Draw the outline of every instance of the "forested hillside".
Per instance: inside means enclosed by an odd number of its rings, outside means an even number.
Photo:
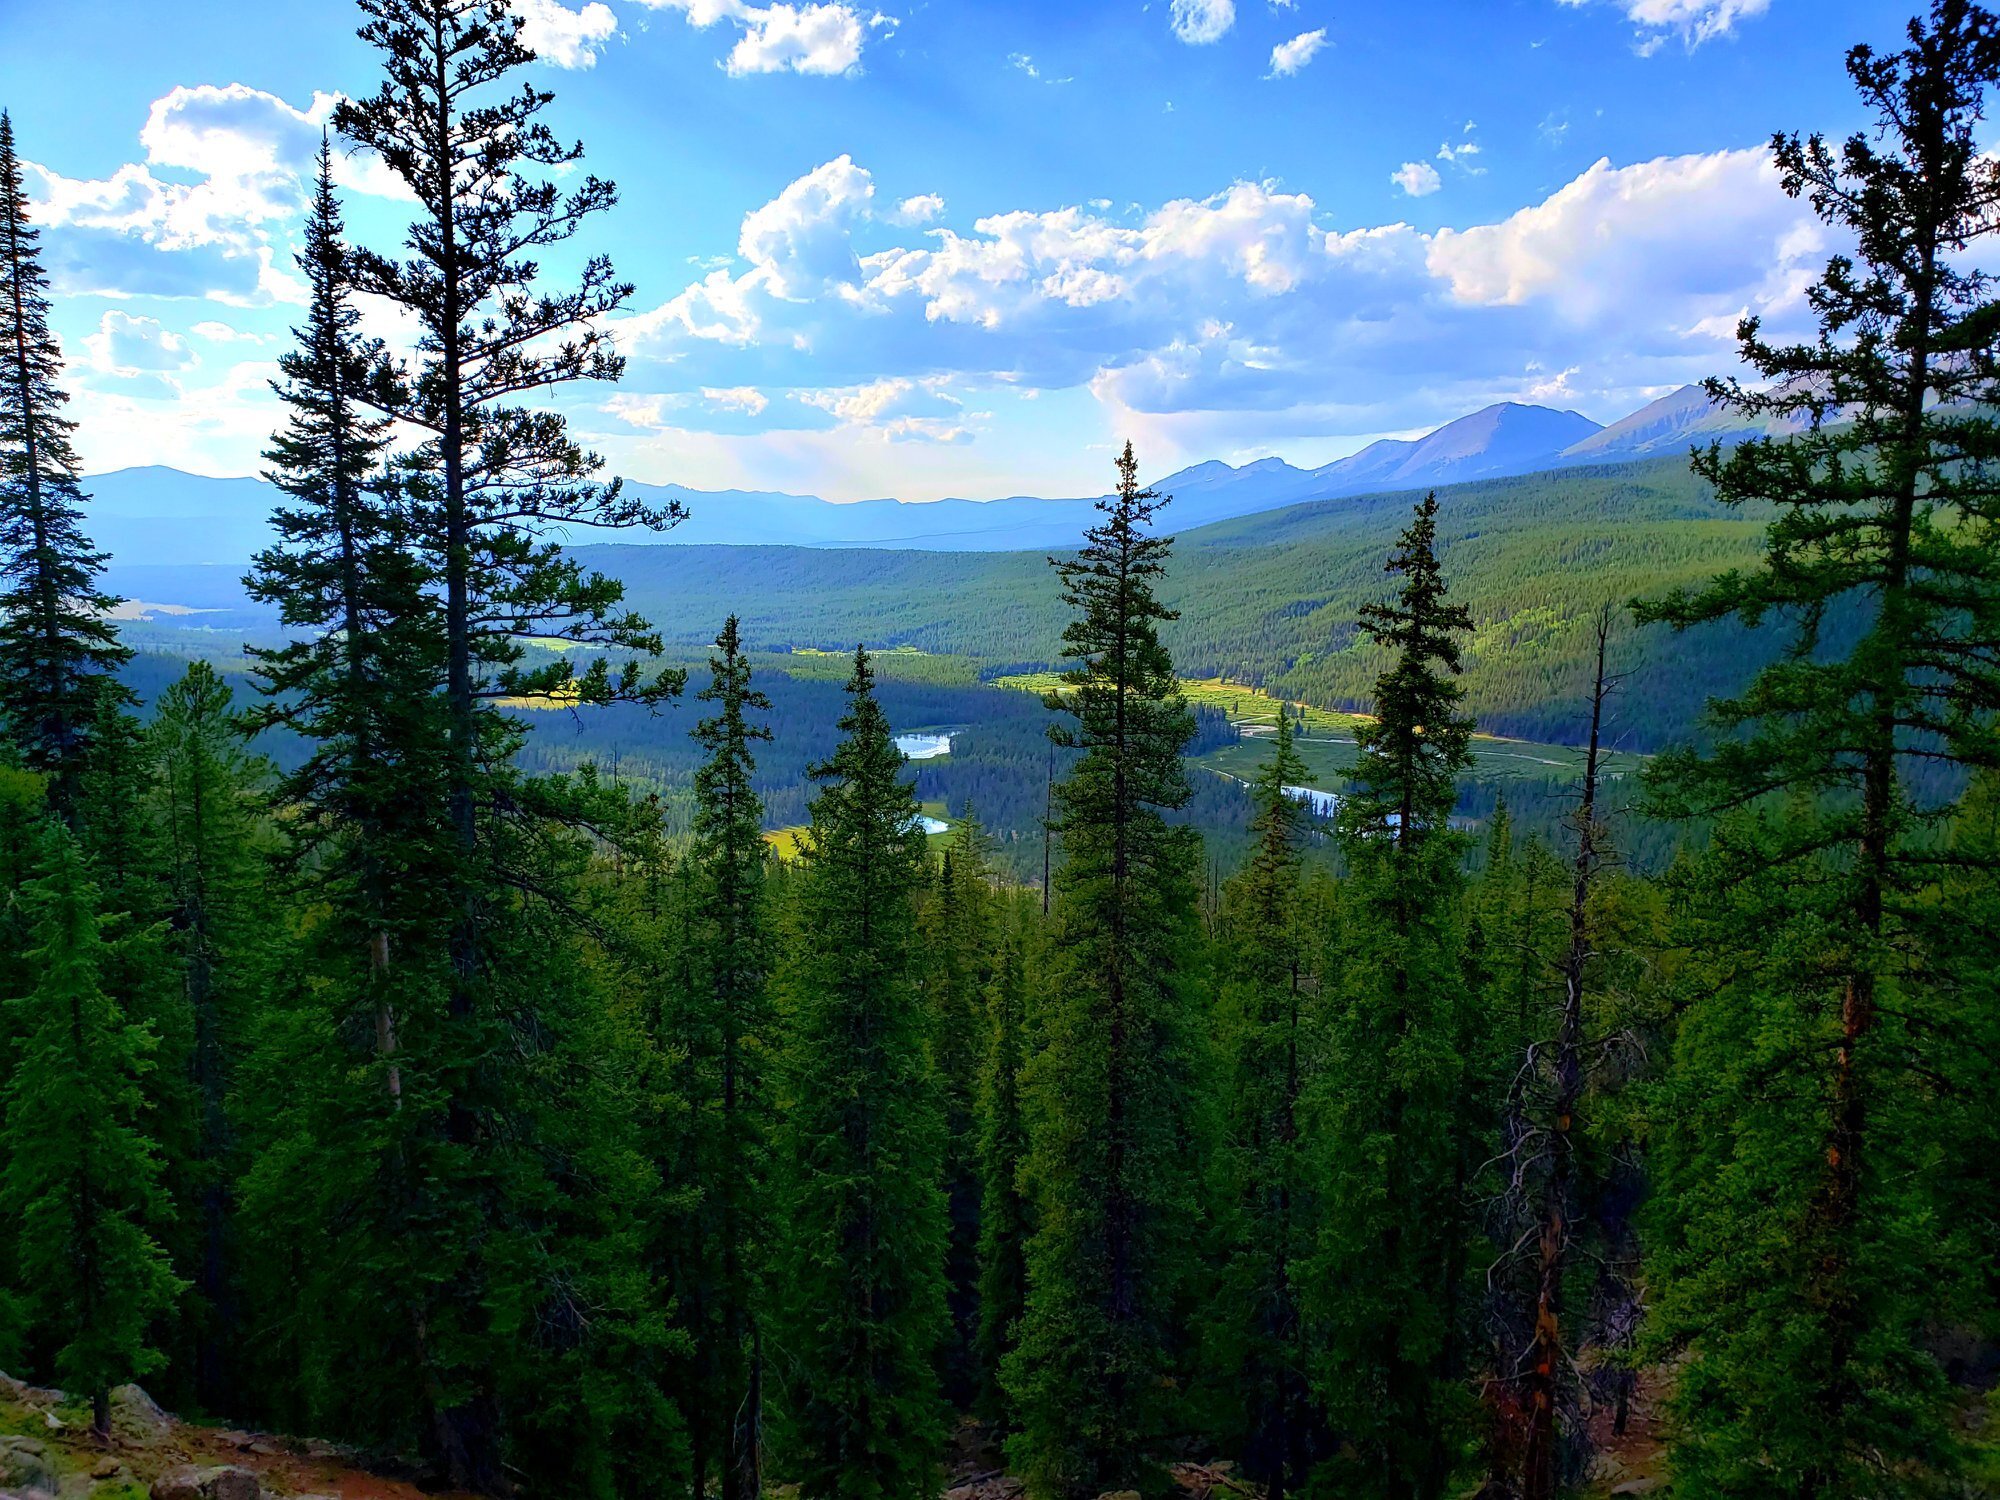
[[[284,499],[242,585],[266,622],[251,634],[135,621],[90,536],[53,293],[11,115],[0,113],[0,1357],[0,1490],[131,1500],[132,1422],[260,1426],[461,1496],[721,1500],[1214,1500],[1521,1500],[1662,1492],[1684,1500],[1970,1500],[2000,1487],[2000,484],[2000,305],[1985,274],[2000,185],[1982,121],[2000,77],[2000,17],[1967,0],[1935,0],[1898,51],[1847,56],[1870,132],[1773,139],[1780,182],[1856,248],[1814,283],[1810,343],[1737,330],[1746,379],[1705,388],[1761,437],[1676,460],[1298,507],[1181,538],[1126,442],[1081,548],[1058,557],[561,546],[575,527],[662,531],[680,512],[612,482],[551,397],[625,374],[611,330],[635,293],[594,245],[619,191],[590,172],[505,0],[359,0],[372,77],[339,80],[296,268],[306,298],[278,369],[267,475]],[[364,150],[400,184],[405,234],[350,229],[333,153]],[[211,1469],[156,1480],[153,1500],[241,1500],[258,1481]],[[383,305],[422,335],[400,356],[369,332]]]
[[[1439,541],[1475,622],[1464,673],[1470,703],[1482,726],[1496,733],[1562,743],[1578,741],[1588,687],[1587,622],[1599,604],[1662,592],[1756,560],[1767,517],[1756,509],[1723,508],[1681,457],[1492,480],[1440,489]],[[592,546],[576,555],[624,582],[634,603],[654,619],[698,619],[735,608],[751,645],[780,649],[856,640],[976,657],[998,672],[1053,663],[1059,652],[1063,617],[1048,593],[1043,555],[869,551],[835,555],[795,548],[662,549]],[[1163,628],[1178,665],[1190,677],[1223,676],[1328,707],[1361,706],[1385,659],[1355,634],[1356,609],[1381,591],[1381,563],[1412,497],[1395,494],[1327,500],[1211,526],[1177,537],[1177,565],[1161,594],[1180,616]],[[1757,660],[1740,631],[1724,626],[1668,640],[1659,630],[1632,631],[1617,646],[1616,671],[1631,674],[1614,732],[1628,748],[1653,749],[1693,731],[1704,695],[1741,683]],[[1172,533],[1174,511],[1169,503],[1159,524]],[[679,639],[694,645],[698,627],[688,624]]]

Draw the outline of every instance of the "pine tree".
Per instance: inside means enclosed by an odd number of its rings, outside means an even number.
[[[1303,1484],[1325,1442],[1325,1421],[1311,1399],[1309,1376],[1314,1356],[1297,1286],[1315,1235],[1315,1197],[1303,1126],[1304,1097],[1317,1065],[1317,955],[1301,865],[1309,814],[1292,789],[1311,784],[1312,776],[1296,749],[1290,714],[1280,712],[1272,750],[1253,787],[1252,857],[1223,890],[1216,1025],[1224,1077],[1225,1127],[1212,1174],[1223,1219],[1222,1265],[1205,1341],[1205,1377],[1221,1382],[1227,1406],[1241,1413],[1240,1448],[1244,1473],[1276,1500]]]
[[[944,1275],[943,1127],[936,1083],[928,1067],[925,1016],[915,982],[915,903],[928,859],[918,809],[874,688],[866,651],[857,650],[840,746],[813,774],[819,788],[801,846],[801,876],[793,907],[786,984],[790,1001],[789,1094],[780,1154],[787,1176],[780,1261],[782,1352],[788,1366],[786,1428],[802,1496],[930,1500],[937,1494],[946,1417],[935,1360],[948,1328]]]
[[[1200,943],[1196,925],[1198,834],[1164,818],[1191,796],[1179,752],[1194,727],[1157,628],[1175,617],[1155,597],[1172,543],[1147,529],[1163,498],[1140,484],[1129,443],[1118,461],[1119,485],[1077,557],[1056,563],[1074,617],[1064,633],[1065,655],[1074,663],[1049,705],[1075,718],[1056,741],[1083,753],[1056,796],[1064,860],[1056,881],[1050,1004],[1041,1019],[1043,1046],[1028,1067],[1024,1090],[1031,1145],[1024,1171],[1034,1205],[1026,1306],[1006,1377],[1022,1423],[1008,1451],[1037,1496],[1071,1496],[1162,1483],[1158,1447],[1177,1424],[1175,1384],[1184,1337],[1179,1300],[1200,1225],[1198,1097],[1204,1081],[1190,962]]]
[[[256,1371],[255,1386],[269,1418],[405,1445],[444,1442],[421,1414],[440,1383],[428,1360],[429,1299],[460,1263],[450,1218],[418,1186],[454,1179],[436,1144],[439,1100],[424,1084],[445,992],[450,913],[438,910],[437,887],[455,852],[442,781],[448,750],[439,690],[445,675],[431,571],[416,549],[412,499],[389,463],[389,424],[372,412],[397,385],[379,344],[360,335],[352,266],[325,147],[299,265],[310,294],[274,388],[288,415],[266,454],[269,478],[287,499],[272,517],[280,541],[257,557],[246,583],[252,596],[277,605],[291,639],[251,653],[263,699],[250,723],[299,735],[307,753],[276,787],[286,845],[280,867],[316,918],[304,927],[312,981],[279,988],[260,1023],[243,1121],[250,1157],[241,1212],[256,1310],[298,1334],[290,1355]],[[345,1362],[369,1364],[382,1378],[364,1400],[327,1372]]]
[[[53,1348],[52,1373],[66,1388],[91,1395],[95,1432],[109,1438],[109,1389],[154,1369],[161,1358],[148,1342],[152,1322],[172,1307],[182,1288],[151,1230],[166,1214],[157,1155],[141,1126],[142,1088],[155,1039],[130,1020],[99,981],[106,954],[96,888],[75,837],[57,824],[43,833],[41,877],[28,891],[35,946],[27,956],[37,978],[29,996],[9,1001],[24,1041],[7,1087],[0,1196],[20,1238],[12,1248],[15,1289],[26,1304],[37,1339]]]
[[[961,808],[921,913],[920,928],[925,965],[924,994],[930,1017],[934,1069],[940,1085],[946,1121],[946,1190],[950,1231],[946,1271],[953,1332],[944,1356],[946,1397],[956,1407],[970,1406],[981,1379],[977,1366],[979,1209],[981,1193],[974,1116],[987,990],[994,967],[993,896],[986,836],[970,806]]]
[[[32,225],[10,117],[0,111],[0,726],[30,768],[49,773],[51,802],[67,820],[78,816],[80,770],[98,719],[125,701],[113,675],[129,656],[108,616],[116,601],[97,585],[105,560],[83,533],[79,461],[70,443],[75,423],[63,415],[60,348],[48,325],[48,278],[39,261],[38,232]]]
[[[1020,1094],[1022,1073],[1029,1053],[1029,1001],[1035,990],[1039,924],[1039,893],[1019,890],[1005,899],[992,976],[985,998],[984,1043],[975,1102],[979,1212],[977,1324],[973,1355],[979,1382],[973,1409],[1004,1432],[1012,1430],[1017,1420],[1002,1379],[1005,1359],[1013,1348],[1024,1305],[1026,1285],[1025,1249],[1029,1233],[1029,1211],[1019,1177],[1028,1147]]]
[[[240,1169],[229,1112],[236,1070],[262,993],[272,980],[281,919],[267,895],[266,837],[259,810],[265,767],[245,751],[231,691],[207,662],[197,661],[161,697],[151,731],[160,779],[157,809],[165,830],[169,899],[167,948],[180,981],[179,1007],[188,1030],[185,1085],[191,1117],[185,1162],[169,1161],[169,1189],[184,1209],[188,1249],[175,1248],[180,1267],[189,1272],[196,1295],[188,1309],[198,1322],[192,1372],[194,1397],[206,1411],[228,1410],[236,1391],[233,1351],[241,1334],[236,1306],[231,1227],[235,1177]]]
[[[714,1288],[700,1337],[712,1345],[700,1362],[713,1373],[707,1409],[689,1417],[716,1430],[723,1500],[754,1500],[761,1492],[763,1258],[769,1246],[769,1177],[773,1102],[768,1069],[776,1038],[769,986],[773,943],[765,881],[768,852],[762,836],[762,804],[753,786],[755,742],[770,740],[770,731],[748,715],[771,710],[768,698],[751,686],[751,670],[733,614],[717,637],[710,684],[698,696],[716,710],[697,724],[693,734],[710,756],[695,775],[694,837],[686,869],[692,881],[691,1004],[679,1037],[697,1077],[695,1162],[706,1210],[696,1231],[716,1262],[706,1278]]]
[[[1338,829],[1351,876],[1328,1018],[1326,1073],[1312,1103],[1321,1147],[1322,1228],[1309,1272],[1309,1312],[1327,1331],[1318,1390],[1345,1451],[1322,1468],[1325,1481],[1354,1494],[1432,1500],[1446,1492],[1460,1457],[1467,1239],[1466,1199],[1471,1150],[1466,1057],[1473,1030],[1461,964],[1461,838],[1449,826],[1458,776],[1468,764],[1471,723],[1461,712],[1459,636],[1471,627],[1465,607],[1450,603],[1435,549],[1435,495],[1419,504],[1387,567],[1402,579],[1395,602],[1364,607],[1362,630],[1395,656],[1377,683],[1373,719],[1358,729],[1354,783],[1342,802]]]
[[[602,322],[632,296],[603,255],[589,258],[574,290],[540,289],[537,255],[569,242],[590,217],[615,205],[616,187],[591,175],[566,194],[557,179],[581,162],[582,147],[562,145],[540,116],[554,96],[529,84],[510,96],[497,88],[536,56],[521,40],[522,20],[503,0],[362,0],[361,38],[380,52],[386,79],[375,95],[339,105],[334,126],[355,146],[378,155],[414,194],[420,209],[402,261],[362,248],[351,255],[356,286],[406,309],[422,330],[414,380],[370,394],[390,416],[427,436],[414,461],[422,543],[444,597],[443,637],[450,736],[449,794],[453,824],[468,854],[479,838],[479,767],[503,759],[519,733],[505,717],[479,710],[485,699],[556,696],[577,704],[677,694],[683,675],[669,670],[648,680],[632,658],[614,673],[603,657],[576,675],[565,660],[524,667],[523,637],[534,635],[656,656],[661,644],[636,615],[615,613],[623,586],[574,563],[546,535],[566,525],[665,527],[681,517],[678,505],[652,508],[595,479],[602,460],[573,441],[560,414],[513,405],[521,395],[582,380],[616,381],[624,367]],[[455,940],[454,964],[467,980],[478,970],[476,895],[467,892],[468,913]]]
[[[1809,344],[1772,344],[1753,317],[1739,327],[1740,354],[1766,385],[1710,382],[1710,395],[1743,414],[1803,427],[1796,435],[1697,452],[1695,466],[1723,503],[1774,506],[1762,564],[1641,607],[1640,616],[1682,629],[1733,617],[1754,628],[1776,613],[1792,623],[1786,650],[1737,697],[1709,705],[1715,748],[1663,757],[1653,783],[1662,813],[1718,819],[1712,846],[1684,889],[1689,920],[1704,944],[1711,986],[1683,1019],[1670,1091],[1687,1120],[1672,1136],[1668,1175],[1683,1191],[1664,1201],[1654,1273],[1663,1292],[1659,1334],[1691,1351],[1677,1381],[1677,1484],[1688,1495],[1838,1496],[1910,1492],[1952,1457],[1942,1388],[1920,1332],[1951,1269],[1926,1205],[1932,1050],[1941,1048],[1938,990],[1922,970],[1944,868],[1934,848],[1950,808],[1928,792],[1940,768],[1987,769],[2000,762],[2000,552],[1993,546],[1994,361],[2000,347],[1990,279],[1967,262],[1992,229],[2000,168],[1981,147],[1984,99],[2000,73],[2000,21],[1968,0],[1937,0],[1897,53],[1852,48],[1847,71],[1878,126],[1839,145],[1779,134],[1772,147],[1782,185],[1857,249],[1834,257],[1808,296],[1821,328]]]
[[[535,56],[521,41],[522,19],[502,0],[363,0],[362,38],[381,55],[382,87],[337,109],[334,126],[353,147],[377,154],[417,200],[401,259],[360,247],[346,257],[354,288],[402,307],[421,330],[408,378],[358,393],[419,440],[396,466],[407,514],[406,543],[436,611],[424,617],[416,664],[440,673],[441,752],[427,718],[412,721],[416,742],[390,762],[441,803],[449,841],[434,843],[428,821],[397,846],[400,882],[425,896],[402,937],[394,1057],[405,1106],[388,1156],[422,1208],[408,1211],[423,1231],[384,1251],[387,1284],[412,1332],[428,1446],[453,1484],[494,1494],[504,1490],[507,1446],[528,1424],[510,1421],[500,1394],[549,1370],[542,1352],[502,1337],[496,1309],[534,1283],[558,1309],[571,1301],[562,1280],[596,1254],[613,1219],[569,1208],[546,1191],[558,1166],[533,1148],[569,1124],[556,1060],[569,1056],[589,1018],[566,991],[541,986],[530,940],[550,914],[575,910],[573,833],[629,817],[626,798],[589,780],[526,777],[514,759],[528,729],[494,699],[655,702],[678,693],[685,674],[641,668],[660,643],[640,618],[620,611],[621,585],[585,570],[550,538],[562,526],[665,526],[680,514],[627,498],[557,414],[518,403],[580,380],[615,380],[623,368],[603,321],[631,296],[603,256],[588,257],[573,288],[548,289],[540,263],[616,200],[612,185],[585,174],[566,192],[582,148],[560,144],[541,115],[553,96],[532,86],[505,91]],[[618,651],[577,668],[563,652],[527,660],[529,636]],[[583,1369],[605,1322],[579,1324],[580,1353],[559,1363]],[[441,938],[418,919],[440,916],[449,923]],[[420,1079],[423,1110],[407,1107]]]

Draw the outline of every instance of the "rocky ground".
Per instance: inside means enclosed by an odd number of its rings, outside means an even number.
[[[141,1388],[127,1385],[112,1392],[112,1440],[103,1445],[91,1433],[88,1403],[0,1375],[0,1500],[260,1500],[267,1495],[292,1500],[425,1500],[425,1492],[412,1484],[368,1470],[356,1452],[331,1444],[182,1422],[160,1408]]]
[[[112,1392],[112,1439],[102,1444],[91,1434],[88,1403],[0,1375],[0,1500],[370,1500],[452,1500],[370,1467],[359,1452],[339,1445],[179,1421],[135,1385]],[[1625,1435],[1599,1434],[1602,1449],[1591,1493],[1600,1496],[1646,1495],[1665,1488],[1649,1392],[1642,1392]],[[944,1500],[1022,1500],[1022,1485],[1003,1466],[987,1430],[968,1422],[955,1436]],[[1172,1466],[1179,1500],[1254,1500],[1259,1491],[1237,1476],[1230,1462],[1185,1462]]]

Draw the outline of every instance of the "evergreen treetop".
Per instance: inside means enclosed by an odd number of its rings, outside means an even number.
[[[1385,569],[1403,579],[1394,601],[1361,606],[1361,630],[1395,657],[1376,684],[1373,719],[1356,728],[1357,757],[1353,791],[1343,804],[1342,826],[1362,830],[1392,830],[1396,849],[1410,849],[1446,823],[1457,797],[1457,779],[1468,764],[1472,720],[1460,711],[1465,689],[1455,680],[1462,668],[1459,637],[1473,627],[1467,607],[1451,603],[1436,552],[1437,499],[1434,491],[1418,504]]]
[[[40,262],[39,232],[32,223],[11,117],[0,111],[0,725],[30,767],[50,774],[52,802],[64,817],[75,817],[80,766],[97,716],[113,710],[125,696],[112,674],[130,658],[108,615],[119,601],[98,586],[106,556],[93,548],[83,529],[79,460],[70,442],[76,423],[64,414],[61,349],[48,324],[48,277]]]

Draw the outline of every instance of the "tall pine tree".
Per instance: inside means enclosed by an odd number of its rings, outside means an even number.
[[[159,778],[156,802],[164,833],[166,876],[169,892],[167,952],[181,984],[177,1010],[185,1030],[183,1078],[161,1094],[185,1100],[187,1119],[179,1161],[170,1158],[168,1188],[183,1209],[175,1253],[196,1294],[187,1307],[194,1322],[191,1385],[196,1400],[205,1411],[228,1411],[239,1391],[235,1359],[243,1333],[235,1293],[234,1195],[241,1164],[230,1114],[234,1081],[263,994],[274,981],[284,919],[268,895],[268,840],[263,818],[264,765],[245,750],[231,690],[208,663],[197,661],[161,696],[151,732]]]
[[[1967,0],[1937,0],[1898,52],[1851,49],[1847,71],[1877,126],[1840,144],[1779,134],[1772,147],[1780,182],[1857,250],[1833,257],[1809,296],[1820,333],[1806,344],[1772,343],[1753,317],[1738,329],[1742,357],[1764,383],[1710,382],[1710,395],[1738,412],[1803,428],[1795,436],[1697,452],[1695,466],[1724,504],[1774,507],[1761,564],[1640,608],[1641,617],[1684,629],[1718,620],[1787,622],[1787,649],[1738,696],[1709,705],[1715,748],[1663,757],[1653,782],[1660,811],[1719,820],[1683,906],[1709,972],[1704,992],[1683,1016],[1670,1088],[1685,1124],[1669,1138],[1653,1274],[1662,1293],[1660,1336],[1689,1351],[1676,1383],[1678,1485],[1687,1495],[1855,1496],[1910,1492],[1953,1459],[1941,1373],[1924,1346],[1923,1328],[1954,1267],[1927,1197],[1935,1180],[1928,1094],[1949,1070],[1940,984],[1923,959],[1935,939],[1942,872],[1968,855],[1939,853],[1950,774],[2000,765],[2000,551],[1994,545],[1995,366],[2000,340],[1992,283],[1970,260],[1994,228],[2000,167],[1982,147],[1985,98],[2000,75],[2000,20]]]
[[[932,1500],[938,1491],[946,1416],[936,1361],[947,1332],[942,1116],[915,971],[916,901],[928,860],[918,810],[864,651],[857,650],[839,748],[813,774],[820,787],[804,837],[785,982],[790,1005],[788,1097],[781,1139],[786,1184],[780,1256],[781,1350],[787,1367],[786,1432],[794,1473],[807,1500]]]
[[[694,1158],[704,1205],[696,1233],[710,1260],[697,1335],[707,1388],[701,1410],[688,1413],[702,1450],[719,1459],[723,1500],[754,1500],[761,1492],[760,1462],[763,1397],[764,1260],[770,1248],[770,1158],[774,1105],[770,1072],[777,1022],[769,988],[774,955],[760,800],[754,788],[754,744],[771,739],[769,730],[750,716],[770,712],[769,698],[754,688],[736,617],[731,615],[716,639],[709,684],[698,696],[713,709],[693,730],[709,757],[695,774],[695,811],[688,871],[692,884],[688,1012],[678,1037],[696,1077]]]
[[[39,259],[39,232],[32,224],[11,118],[0,111],[0,727],[28,767],[50,775],[50,798],[60,814],[73,822],[79,814],[80,778],[94,727],[125,698],[112,675],[131,655],[119,642],[108,612],[116,601],[97,584],[105,559],[83,532],[79,460],[70,443],[75,423],[64,415],[60,348],[48,324],[48,279]]]
[[[1163,497],[1140,484],[1129,442],[1118,461],[1119,483],[1077,557],[1056,563],[1073,617],[1063,636],[1070,667],[1049,703],[1076,722],[1056,731],[1057,743],[1083,752],[1055,798],[1064,861],[1056,878],[1050,999],[1024,1087],[1031,1145],[1024,1171],[1034,1206],[1026,1305],[1006,1378],[1022,1424],[1008,1450],[1037,1496],[1087,1496],[1113,1489],[1161,1486],[1160,1446],[1178,1423],[1177,1378],[1186,1340],[1180,1299],[1200,1224],[1198,1107],[1205,1078],[1190,964],[1200,945],[1196,914],[1199,835],[1164,816],[1190,799],[1180,752],[1194,728],[1158,628],[1175,617],[1155,596],[1172,543],[1149,528]]]
[[[1212,1174],[1221,1218],[1221,1269],[1204,1341],[1207,1379],[1221,1383],[1226,1404],[1243,1415],[1238,1436],[1244,1472],[1275,1500],[1304,1483],[1327,1440],[1326,1423],[1311,1395],[1310,1376],[1314,1355],[1297,1285],[1314,1244],[1317,1195],[1304,1130],[1306,1093],[1318,1066],[1319,934],[1314,931],[1301,862],[1309,814],[1293,790],[1313,780],[1296,748],[1289,708],[1282,704],[1271,752],[1254,785],[1253,847],[1249,863],[1225,888],[1222,901],[1216,1026],[1224,1080],[1224,1127]]]
[[[1309,1312],[1328,1330],[1317,1384],[1344,1451],[1322,1470],[1343,1492],[1399,1500],[1435,1500],[1446,1492],[1461,1458],[1464,1340],[1469,1156],[1466,1061],[1471,1025],[1461,961],[1461,838],[1448,825],[1473,726],[1461,710],[1459,637],[1471,627],[1465,607],[1451,603],[1436,552],[1436,497],[1420,502],[1386,568],[1402,580],[1394,602],[1363,607],[1362,630],[1393,657],[1376,684],[1373,718],[1357,730],[1358,759],[1338,820],[1342,848],[1351,870],[1335,986],[1329,996],[1326,1071],[1314,1099],[1324,1204],[1319,1241],[1308,1272]]]

